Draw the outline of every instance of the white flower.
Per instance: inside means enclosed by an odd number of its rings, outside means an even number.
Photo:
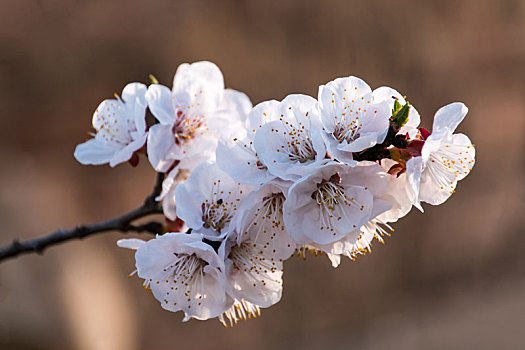
[[[310,247],[323,252],[327,254],[332,263],[332,267],[337,267],[340,263],[341,256],[346,256],[353,260],[359,255],[371,252],[372,243],[374,239],[384,244],[383,236],[390,235],[387,231],[395,231],[389,224],[395,222],[400,218],[408,214],[412,207],[412,202],[410,194],[407,190],[407,176],[405,172],[399,176],[387,174],[385,177],[386,181],[386,187],[380,192],[375,195],[377,205],[371,216],[372,219],[358,229],[345,236],[340,240],[327,245],[320,245],[312,244]],[[383,159],[381,163],[382,168],[386,173],[396,162],[390,159]]]
[[[238,244],[249,239],[253,242],[253,247],[259,249],[284,260],[288,259],[295,251],[296,245],[292,237],[288,235],[284,224],[283,213],[283,208],[290,184],[282,181],[275,181],[262,185],[256,190],[249,193],[242,203],[240,209],[241,214],[237,215],[236,226],[238,235],[237,240]]]
[[[286,229],[298,244],[311,244],[326,245],[337,241],[359,228],[374,217],[390,208],[391,204],[378,198],[385,190],[386,183],[384,171],[376,164],[367,164],[363,166],[350,167],[343,164],[330,164],[321,168],[316,172],[297,181],[290,189],[284,205],[284,218]]]
[[[372,242],[375,238],[381,243],[385,242],[381,236],[388,235],[387,230],[393,231],[388,222],[396,221],[402,210],[407,210],[399,203],[406,204],[401,198],[398,203],[396,196],[399,192],[399,188],[406,183],[396,184],[394,188],[389,187],[392,183],[391,176],[383,173],[376,163],[370,162],[360,162],[356,169],[364,168],[367,169],[369,177],[378,176],[385,181],[369,188],[374,200],[373,207],[369,217],[369,221],[338,240],[329,244],[310,243],[307,247],[314,250],[326,253],[332,263],[333,267],[337,267],[340,262],[340,256],[346,256],[353,260],[359,254],[364,254],[371,251]],[[409,210],[413,203],[408,200],[408,204]]]
[[[252,187],[235,182],[228,174],[223,171],[214,163],[203,163],[196,168],[184,184],[179,184],[175,191],[175,196],[177,205],[176,212],[177,216],[186,222],[187,226],[196,232],[211,240],[221,240],[229,234],[233,229],[234,224],[233,220],[239,208],[241,201],[248,193]]]
[[[396,99],[401,105],[405,105],[407,102],[401,94],[395,90],[389,87],[379,87],[373,91],[373,96],[375,101],[387,101],[390,114],[394,106]],[[410,106],[408,117],[406,122],[404,126],[400,128],[397,134],[400,135],[405,135],[409,133],[413,135],[412,133],[416,131],[420,123],[420,116],[416,109],[411,105]]]
[[[243,183],[256,185],[266,183],[275,178],[268,170],[267,166],[263,164],[254,147],[254,141],[256,133],[263,125],[272,121],[279,120],[279,115],[274,112],[279,106],[279,102],[274,100],[263,102],[253,107],[248,116],[246,123],[246,128],[240,128],[234,136],[224,137],[218,142],[216,157],[218,165],[233,178],[238,182]]]
[[[222,74],[217,66],[210,62],[196,62],[198,63],[180,65],[175,75],[172,90],[160,84],[154,84],[149,87],[146,96],[150,110],[159,123],[151,127],[148,138],[148,157],[153,167],[160,172],[166,172],[175,166],[179,166],[179,161],[190,160],[195,165],[204,160],[214,160],[217,141],[220,135],[229,134],[233,130],[242,126],[251,107],[251,102],[245,94],[234,90],[224,89],[224,83]]]
[[[227,296],[225,286],[224,263],[211,246],[203,242],[201,236],[196,234],[174,233],[167,233],[147,242],[137,239],[124,239],[117,242],[118,246],[137,250],[135,256],[138,276],[144,280],[144,287],[151,290],[154,296],[161,304],[164,309],[175,312],[182,310],[185,314],[184,321],[194,318],[202,320],[219,316],[232,306],[233,300]]]
[[[281,298],[282,290],[283,259],[277,257],[277,253],[267,249],[262,249],[267,237],[251,235],[246,237],[240,242],[237,241],[235,234],[225,240],[219,250],[219,255],[224,258],[226,277],[228,284],[228,293],[234,300],[244,300],[260,307],[268,307],[278,302]]]
[[[289,95],[280,104],[275,104],[273,109],[267,112],[273,121],[266,123],[256,131],[254,146],[256,152],[262,162],[272,174],[286,180],[296,180],[305,175],[314,171],[327,162],[326,155],[326,148],[322,139],[317,101],[311,97],[303,95]]]
[[[237,227],[223,243],[219,251],[220,256],[224,256],[227,280],[230,287],[227,291],[233,299],[245,301],[258,308],[271,306],[280,300],[282,292],[283,261],[288,258],[295,250],[296,245],[292,238],[286,233],[283,220],[283,206],[285,199],[286,187],[281,183],[272,183],[264,185],[247,196],[241,205],[241,214],[237,218]]]
[[[337,79],[319,87],[319,101],[321,112],[321,119],[324,129],[323,135],[329,152],[335,159],[350,165],[356,165],[351,153],[362,151],[384,141],[389,127],[389,120],[391,113],[388,103],[382,99],[378,101],[374,96],[370,87],[362,80],[356,77],[349,77]]]
[[[135,151],[139,150],[145,144],[147,136],[145,117],[146,106],[147,106],[145,95],[147,89],[145,85],[138,83],[130,83],[124,88],[121,98],[104,100],[98,107],[93,116],[92,124],[96,131],[93,138],[77,146],[74,153],[75,158],[82,164],[87,164],[98,165],[108,163],[112,167],[131,159]]]
[[[455,190],[458,181],[464,178],[473,168],[475,161],[475,150],[469,138],[463,134],[453,134],[457,126],[464,119],[469,109],[462,103],[453,103],[439,109],[435,114],[432,133],[424,142],[420,156],[409,159],[406,165],[409,188],[415,206],[422,210],[420,201],[435,205],[445,202]]]

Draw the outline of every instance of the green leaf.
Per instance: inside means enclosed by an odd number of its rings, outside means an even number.
[[[406,123],[408,119],[410,108],[409,102],[402,106],[396,99],[394,106],[392,118],[392,124],[399,128],[403,127]]]
[[[400,108],[401,110],[402,106],[397,99],[396,99],[394,103],[394,106],[392,111],[392,115],[395,115],[399,110]]]

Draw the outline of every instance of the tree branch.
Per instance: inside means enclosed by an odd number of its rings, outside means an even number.
[[[21,242],[15,239],[12,243],[0,248],[0,262],[13,257],[24,254],[33,253],[42,254],[45,249],[50,246],[74,239],[81,239],[99,233],[110,231],[118,231],[126,233],[132,231],[137,232],[162,233],[163,224],[155,221],[136,226],[131,224],[135,220],[154,214],[162,214],[163,212],[161,207],[155,199],[161,192],[164,178],[164,174],[158,173],[156,182],[152,192],[145,200],[143,205],[117,218],[103,222],[90,225],[82,225],[70,230],[59,230],[45,236],[38,238]]]

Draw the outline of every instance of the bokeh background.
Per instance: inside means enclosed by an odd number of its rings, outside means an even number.
[[[471,175],[459,183],[457,193],[441,207],[428,207],[425,214],[414,211],[395,225],[396,231],[384,245],[375,245],[371,254],[333,269],[325,257],[294,258],[286,263],[283,300],[257,318],[226,329],[216,321],[181,323],[182,315],[165,312],[135,278],[126,278],[133,269],[133,254],[114,245],[123,234],[109,233],[49,249],[43,256],[25,256],[0,264],[0,349],[104,349],[209,348],[292,349],[342,348],[369,349],[525,349],[525,234],[524,230],[525,88],[525,1],[516,0],[474,1],[462,0],[274,1],[209,1],[0,0],[0,244],[7,244],[14,238],[28,239],[62,228],[105,220],[136,207],[150,190],[155,177],[146,160],[134,169],[126,164],[116,168],[80,166],[73,158],[74,146],[85,139],[95,107],[130,81],[146,81],[149,72],[169,86],[176,68],[182,62],[212,60],[223,70],[227,86],[246,92],[255,103],[297,92],[315,96],[319,85],[340,76],[357,75],[374,87],[388,85],[400,90],[418,108],[428,129],[437,108],[454,101],[465,101],[471,111],[458,130],[468,134],[477,146],[477,163]]]

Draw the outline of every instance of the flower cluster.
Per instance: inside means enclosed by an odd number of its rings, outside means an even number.
[[[165,310],[185,312],[184,320],[218,318],[224,325],[234,325],[238,320],[258,316],[261,308],[268,307],[280,301],[283,284],[283,262],[294,255],[304,255],[307,251],[326,254],[335,268],[339,265],[342,255],[352,259],[369,251],[374,239],[381,242],[391,229],[391,224],[407,214],[413,206],[423,211],[422,202],[437,205],[447,200],[474,165],[475,150],[468,136],[453,132],[468,112],[463,103],[451,103],[436,112],[432,132],[419,127],[420,117],[417,111],[400,93],[387,86],[373,90],[361,79],[354,77],[339,78],[320,86],[317,98],[298,94],[289,95],[281,101],[265,101],[253,107],[248,97],[240,92],[224,88],[223,76],[217,66],[209,62],[179,65],[171,89],[156,82],[147,87],[139,82],[127,85],[119,98],[103,101],[93,115],[94,137],[76,148],[75,157],[83,164],[109,164],[113,166],[127,161],[136,166],[140,154],[146,154],[155,171],[167,174],[160,197],[167,223],[167,233],[150,240],[126,239],[118,241],[119,246],[136,250],[136,272]],[[155,123],[146,124],[147,109],[153,115]]]

